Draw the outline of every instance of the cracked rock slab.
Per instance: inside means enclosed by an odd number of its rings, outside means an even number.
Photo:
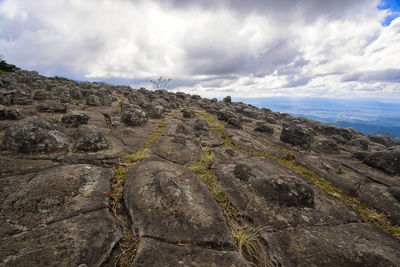
[[[358,223],[352,223],[334,226],[321,226],[290,229],[277,232],[265,233],[262,235],[264,239],[268,244],[270,257],[277,266],[372,266],[379,266],[383,267],[392,266],[400,266],[400,241],[392,236],[385,233],[381,230],[371,225]]]
[[[213,167],[219,179],[220,186],[225,192],[233,204],[241,210],[244,214],[258,225],[271,229],[282,229],[282,228],[325,224],[332,225],[353,222],[361,220],[360,216],[356,214],[354,210],[350,208],[341,202],[328,195],[316,186],[295,173],[291,170],[281,165],[273,160],[256,156],[252,156],[244,159],[231,160],[230,162],[216,162]],[[242,171],[238,171],[238,166],[242,166]],[[242,178],[247,176],[247,180]]]
[[[185,143],[175,142],[174,137],[162,136],[157,139],[154,143],[152,151],[158,156],[162,157],[164,159],[180,164],[185,164],[192,163],[199,160],[202,156],[202,152],[198,145],[193,142],[188,140]]]
[[[151,239],[144,239],[140,242],[138,251],[132,266],[140,267],[141,266],[168,266],[173,267],[177,266],[216,267],[243,267],[248,266],[236,251],[222,251],[206,248],[187,245],[177,245],[158,241]]]
[[[5,216],[13,222],[31,228],[41,224],[49,223],[55,221],[80,213],[107,207],[108,203],[108,197],[103,193],[110,190],[110,182],[113,175],[112,170],[85,164],[56,167],[39,172],[25,182],[24,186],[18,190],[8,194],[1,206]]]
[[[176,243],[181,242],[185,243],[204,244],[232,247],[233,243],[231,234],[220,208],[206,187],[196,175],[188,169],[165,161],[151,160],[147,160],[129,169],[125,182],[124,199],[133,223],[141,237],[150,237]]]
[[[87,264],[84,266],[100,266],[107,258],[116,242],[120,239],[121,235],[115,223],[114,218],[106,208],[88,213],[79,216],[75,216],[52,224],[25,232],[0,240],[0,266],[11,266],[15,267],[32,266],[78,266],[82,264]]]

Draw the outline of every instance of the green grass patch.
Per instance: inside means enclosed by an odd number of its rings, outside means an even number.
[[[146,141],[143,147],[136,152],[131,154],[125,155],[123,158],[132,163],[138,162],[146,158],[148,153],[148,152],[152,146],[153,142],[159,137],[166,126],[166,123],[160,122],[158,124],[158,128],[152,133]]]
[[[114,111],[118,111],[121,110],[122,105],[125,101],[125,99],[121,98],[118,104],[115,108]]]

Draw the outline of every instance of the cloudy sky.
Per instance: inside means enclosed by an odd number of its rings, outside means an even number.
[[[25,69],[36,70],[41,74],[51,76],[58,75],[78,80],[105,81],[121,84],[150,87],[149,80],[160,76],[172,78],[171,89],[199,94],[208,97],[222,97],[226,95],[238,97],[294,96],[361,97],[381,97],[400,98],[400,5],[398,0],[226,0],[84,0],[0,0],[0,52],[7,61]]]

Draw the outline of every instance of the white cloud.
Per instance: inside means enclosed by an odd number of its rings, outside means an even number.
[[[171,1],[85,0],[60,1],[48,0],[33,1],[25,0],[4,0],[0,5],[0,51],[9,62],[28,69],[35,69],[46,75],[61,75],[79,79],[118,80],[138,84],[160,75],[173,78],[176,89],[211,97],[221,97],[228,94],[239,97],[280,95],[335,96],[377,96],[400,97],[397,75],[400,68],[400,17],[385,28],[380,24],[388,13],[377,9],[377,1],[345,0],[332,6],[331,1],[235,1]]]

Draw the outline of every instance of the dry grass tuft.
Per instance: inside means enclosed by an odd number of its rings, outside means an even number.
[[[221,208],[227,220],[234,238],[237,250],[246,260],[250,266],[273,266],[266,255],[265,249],[260,240],[260,233],[255,227],[250,225],[242,219],[239,211],[230,201],[228,197],[218,184],[218,178],[211,168],[215,160],[214,154],[213,156],[209,147],[202,147],[203,155],[200,160],[190,165],[188,167],[200,177]]]
[[[113,168],[114,176],[111,185],[111,192],[109,192],[111,203],[110,208],[114,215],[116,221],[125,234],[124,238],[120,242],[117,248],[117,254],[115,258],[114,266],[130,266],[136,254],[139,238],[134,236],[127,222],[120,214],[123,207],[123,188],[127,173],[128,173],[128,169],[147,157],[148,151],[150,150],[155,139],[160,136],[166,125],[165,123],[159,123],[157,129],[150,135],[141,149],[135,153],[123,157],[118,165]]]

